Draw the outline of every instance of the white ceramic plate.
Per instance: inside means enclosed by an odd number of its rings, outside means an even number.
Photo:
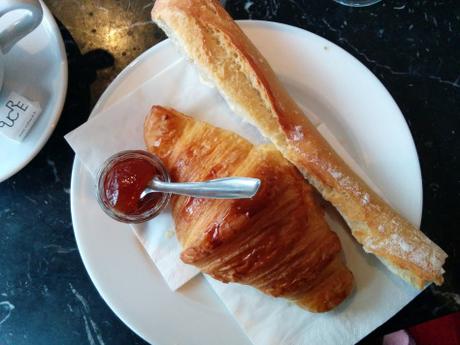
[[[40,103],[43,112],[23,142],[17,143],[0,134],[0,183],[20,170],[35,157],[47,141],[56,126],[64,104],[67,88],[68,75],[66,54],[64,44],[57,25],[52,15],[45,4],[41,2],[43,9],[43,19],[40,25],[31,33],[15,45],[9,53],[5,55],[5,78],[3,88],[1,88],[1,95],[6,98],[12,90],[29,99]],[[20,12],[16,11],[8,15],[7,20],[0,20],[0,32],[7,23],[20,16]]]
[[[417,155],[412,138],[402,114],[390,95],[374,75],[358,61],[339,47],[324,39],[306,31],[286,25],[266,22],[242,21],[240,25],[267,58],[298,102],[321,118],[398,210],[416,225],[420,223],[422,207],[422,191],[421,178]],[[71,195],[72,216],[77,243],[84,263],[96,287],[104,299],[119,317],[131,328],[142,337],[153,344],[198,344],[251,344],[202,277],[197,277],[177,292],[170,291],[157,270],[128,226],[112,221],[98,207],[94,194],[92,177],[79,162],[75,161],[72,174]],[[169,41],[164,41],[144,53],[122,72],[106,91],[93,111],[93,115],[105,109],[177,59],[177,54]],[[107,238],[107,228],[111,235]]]

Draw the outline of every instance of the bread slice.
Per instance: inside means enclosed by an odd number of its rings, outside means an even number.
[[[351,229],[352,234],[367,252],[375,254],[389,269],[416,287],[421,289],[428,283],[442,284],[444,271],[442,267],[447,256],[445,252],[420,231],[412,225],[376,194],[342,160],[312,124],[282,86],[268,63],[217,0],[156,0],[151,17],[184,53],[190,58],[207,80],[215,84],[232,109],[259,129],[263,135],[270,139],[281,153],[298,168],[304,176],[341,214]]]

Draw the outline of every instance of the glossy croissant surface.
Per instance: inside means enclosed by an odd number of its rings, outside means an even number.
[[[272,145],[255,146],[238,135],[186,116],[172,109],[155,106],[145,121],[144,136],[148,150],[161,158],[169,170],[174,181],[197,181],[230,176],[246,176],[260,178],[262,182],[258,193],[251,199],[229,200],[216,200],[177,196],[172,199],[173,211],[177,237],[183,248],[181,259],[186,263],[197,266],[200,270],[223,282],[236,282],[252,286],[271,296],[288,298],[308,311],[323,312],[332,309],[344,300],[352,290],[353,276],[340,258],[341,245],[336,234],[330,230],[324,218],[324,213],[312,188],[292,164],[287,161]]]

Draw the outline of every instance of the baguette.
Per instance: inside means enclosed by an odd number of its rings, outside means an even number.
[[[275,145],[282,155],[295,165],[303,175],[342,215],[356,240],[361,244],[366,252],[374,254],[393,272],[420,290],[428,283],[442,284],[444,271],[442,267],[447,256],[445,252],[399,214],[358,177],[337,154],[284,89],[266,60],[246,36],[217,0],[156,0],[151,17],[198,68],[205,78],[214,83],[233,111],[255,126]]]

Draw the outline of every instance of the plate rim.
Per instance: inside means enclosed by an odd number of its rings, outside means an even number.
[[[64,42],[58,26],[52,14],[44,2],[40,0],[43,11],[43,17],[42,21],[46,20],[51,29],[51,31],[56,33],[57,44],[59,49],[59,53],[61,61],[60,66],[60,72],[62,76],[61,80],[63,85],[60,89],[61,93],[55,107],[54,115],[48,120],[49,124],[37,142],[38,143],[22,162],[9,172],[5,174],[0,174],[0,183],[5,181],[19,172],[33,160],[46,144],[54,131],[60,119],[64,106],[68,88],[68,62]]]
[[[245,19],[235,21],[244,25],[261,25],[273,29],[278,29],[281,31],[288,31],[303,35],[307,34],[318,40],[326,42],[342,52],[361,66],[363,70],[380,88],[386,94],[388,99],[393,105],[397,111],[403,128],[410,141],[410,149],[414,155],[417,165],[417,169],[418,188],[420,191],[418,198],[419,209],[418,216],[418,226],[420,226],[423,210],[423,186],[420,162],[414,139],[411,132],[408,124],[400,108],[386,87],[368,67],[353,55],[335,43],[319,35],[305,29],[291,25],[274,21]],[[125,316],[113,305],[100,286],[98,280],[94,278],[93,269],[83,254],[81,240],[74,225],[79,222],[76,218],[76,199],[74,189],[80,177],[76,175],[83,167],[79,159],[75,156],[72,167],[71,175],[70,196],[71,215],[75,238],[81,259],[92,282],[99,294],[115,315],[131,330],[145,341],[150,342],[149,337],[137,327],[127,320]],[[152,54],[157,50],[159,50],[170,41],[169,37],[146,50],[124,68],[110,84],[105,90],[93,108],[88,118],[89,119],[97,113],[107,101],[111,95],[116,89],[118,84],[127,76],[136,65],[143,62]]]

